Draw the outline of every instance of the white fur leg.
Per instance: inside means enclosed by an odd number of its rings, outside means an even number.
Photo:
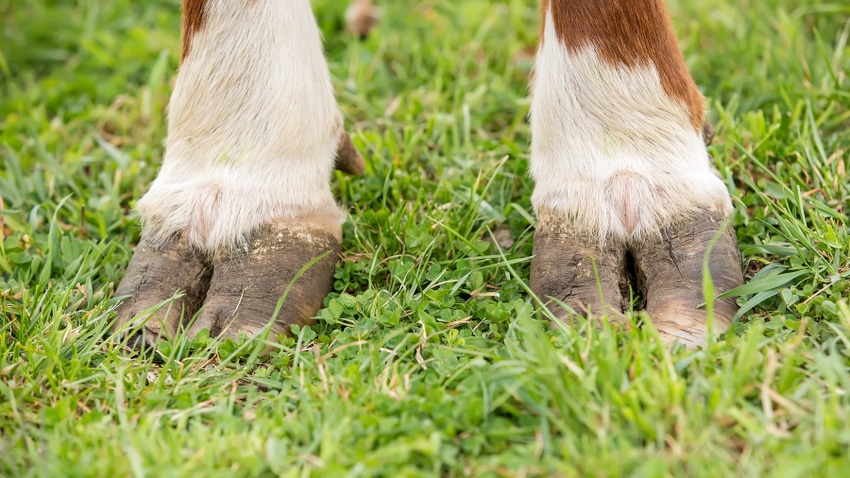
[[[722,181],[713,174],[701,134],[694,130],[685,106],[670,98],[663,89],[657,71],[653,66],[617,67],[601,60],[591,45],[570,52],[558,38],[551,15],[547,13],[542,41],[536,58],[531,111],[532,136],[531,173],[536,182],[532,203],[539,216],[550,214],[569,219],[571,223],[603,241],[607,239],[635,240],[647,235],[656,235],[661,228],[685,213],[702,209],[730,213],[732,209],[729,194]]]
[[[161,173],[137,205],[148,237],[157,240],[182,231],[194,245],[211,251],[222,245],[235,245],[255,228],[270,222],[297,218],[314,212],[339,213],[328,184],[343,122],[335,101],[318,29],[308,0],[257,0],[249,3],[239,0],[208,0],[203,25],[193,35],[189,52],[181,65],[169,108],[169,134]]]

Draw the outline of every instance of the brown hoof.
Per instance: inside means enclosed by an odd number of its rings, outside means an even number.
[[[531,266],[530,288],[543,302],[550,302],[550,309],[559,319],[566,319],[571,315],[570,311],[560,306],[559,301],[572,308],[575,313],[585,316],[589,314],[613,316],[620,316],[624,308],[623,295],[620,288],[622,279],[626,276],[625,246],[621,243],[611,241],[600,245],[598,240],[585,235],[577,234],[566,225],[540,222],[535,233]]]
[[[696,216],[671,226],[662,231],[660,237],[648,239],[634,247],[635,267],[638,279],[638,286],[646,301],[646,309],[660,335],[667,341],[679,340],[689,347],[703,346],[708,338],[708,320],[703,289],[703,269],[705,252],[713,238],[724,225],[725,218],[718,212],[704,212]],[[727,225],[710,251],[708,264],[716,295],[742,285],[743,281],[741,258],[734,229]],[[734,297],[714,300],[713,334],[718,334],[727,331],[738,308]]]
[[[192,336],[207,328],[212,336],[235,338],[241,333],[250,337],[258,335],[273,319],[279,300],[287,294],[271,327],[271,340],[277,334],[290,332],[290,325],[306,325],[316,315],[322,306],[324,297],[332,290],[334,272],[340,249],[340,226],[336,223],[333,230],[308,222],[304,223],[267,226],[255,233],[247,245],[232,250],[223,247],[213,258],[214,272],[201,313],[187,333]],[[299,275],[309,262],[317,260]]]
[[[139,328],[129,342],[132,347],[138,348],[145,344],[152,345],[161,337],[169,337],[177,332],[181,318],[190,318],[201,307],[212,275],[212,267],[201,252],[194,248],[183,238],[175,237],[163,244],[156,245],[143,237],[136,249],[115,295],[128,297],[118,306],[114,329]],[[164,303],[181,292],[182,296],[168,303]],[[149,308],[153,311],[145,313]]]
[[[530,288],[560,318],[568,317],[569,313],[557,304],[559,300],[580,313],[604,314],[610,318],[620,316],[629,304],[629,285],[643,297],[648,314],[662,338],[669,341],[678,340],[692,347],[704,345],[708,337],[708,316],[703,295],[703,259],[710,242],[724,224],[724,217],[718,212],[703,212],[664,229],[655,237],[637,242],[623,244],[609,240],[605,245],[599,247],[597,239],[572,233],[568,224],[553,225],[551,220],[541,221],[535,234],[534,253],[531,266]],[[709,267],[716,295],[743,284],[741,262],[734,230],[728,226],[711,249]],[[713,334],[722,333],[728,329],[737,310],[735,298],[714,299]],[[591,258],[596,261],[596,272],[592,267]]]

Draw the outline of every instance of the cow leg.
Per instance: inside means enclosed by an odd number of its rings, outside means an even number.
[[[116,326],[137,325],[147,343],[190,326],[192,334],[206,327],[214,334],[234,337],[241,333],[255,335],[269,323],[283,294],[288,292],[271,330],[276,333],[287,333],[291,324],[305,324],[321,308],[323,298],[332,288],[334,267],[340,249],[342,216],[330,191],[329,180],[334,167],[355,173],[363,172],[363,161],[343,130],[343,122],[334,97],[318,29],[308,0],[242,2],[238,0],[184,0],[183,55],[169,109],[169,130],[162,170],[137,207],[143,223],[142,239],[116,293],[125,297],[118,310]],[[165,307],[156,307],[177,294],[178,298]],[[155,310],[150,318],[140,312]]]
[[[345,14],[345,19],[348,27],[351,32],[357,35],[361,38],[365,38],[378,21],[379,17],[379,10],[374,4],[374,0],[351,0]]]
[[[703,259],[713,237],[719,237],[709,256],[709,268],[718,294],[742,283],[741,263],[735,236],[726,220],[733,211],[729,195],[722,181],[712,173],[704,142],[704,102],[685,65],[663,0],[542,0],[543,23],[533,82],[531,114],[532,134],[531,172],[536,182],[532,202],[538,218],[530,285],[558,316],[567,317],[568,311],[556,305],[560,300],[581,314],[587,311],[616,316],[626,309],[627,283],[641,292],[650,316],[662,337],[695,346],[705,343],[709,330],[702,285]],[[726,331],[736,310],[734,299],[714,300],[714,332]]]

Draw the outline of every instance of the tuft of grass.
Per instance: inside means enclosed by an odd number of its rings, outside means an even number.
[[[157,173],[165,130],[165,109],[179,56],[179,1],[54,2],[0,0],[0,404],[0,475],[7,476],[435,476],[561,476],[594,475],[677,476],[844,476],[850,454],[850,355],[850,241],[848,237],[850,137],[850,6],[829,0],[668,0],[689,66],[707,98],[719,133],[710,152],[735,201],[734,219],[750,281],[734,292],[742,311],[732,330],[699,351],[663,347],[647,319],[638,314],[625,329],[552,323],[526,291],[534,221],[529,203],[527,85],[539,25],[533,0],[386,1],[381,24],[362,42],[340,32],[345,2],[314,0],[339,101],[355,143],[368,159],[365,177],[335,176],[334,192],[350,213],[334,288],[313,327],[298,328],[267,355],[264,341],[180,337],[137,355],[110,333],[114,291],[140,233],[132,208]],[[496,247],[495,232],[515,239],[509,248]]]

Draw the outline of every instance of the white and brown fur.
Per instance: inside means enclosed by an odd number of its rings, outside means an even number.
[[[186,233],[193,244],[210,251],[224,245],[236,245],[255,229],[272,221],[289,220],[316,213],[342,218],[328,186],[343,124],[335,98],[322,48],[321,37],[308,0],[184,0],[183,56],[169,107],[168,139],[162,169],[146,195],[137,203],[147,236],[165,239],[178,232]]]
[[[712,172],[703,139],[704,102],[684,63],[662,0],[543,0],[542,5],[542,26],[533,79],[531,114],[532,137],[531,173],[537,185],[531,200],[538,215],[565,217],[602,241],[612,237],[627,240],[639,240],[647,234],[654,234],[683,214],[706,209],[729,213],[733,210],[726,187]]]
[[[303,224],[338,238],[341,216],[328,185],[343,132],[343,122],[335,100],[319,31],[308,0],[184,0],[183,55],[170,106],[167,147],[161,172],[138,205],[147,244],[164,244],[178,236],[191,247],[209,254],[241,247],[255,231],[271,225],[299,231]],[[712,174],[703,138],[704,101],[686,68],[663,0],[541,0],[541,30],[531,89],[531,175],[537,183],[531,200],[540,221],[537,231],[565,231],[589,239],[596,251],[614,255],[612,278],[621,273],[622,252],[641,250],[686,216],[704,212],[719,220],[732,213],[731,199],[722,181]],[[372,0],[353,0],[346,15],[354,33],[364,36],[379,17]],[[694,303],[653,305],[669,321],[681,310],[689,311]],[[562,274],[557,250],[546,267],[531,268]],[[724,267],[736,268],[733,236]],[[571,240],[559,232],[540,241]],[[580,266],[584,252],[578,251],[569,258]],[[646,274],[664,276],[666,271],[648,268]],[[539,284],[551,281],[549,277],[531,277]],[[621,249],[602,250],[609,241]],[[310,242],[310,238],[298,232],[297,240]],[[696,318],[697,327],[704,327],[705,318]],[[348,142],[340,150],[353,150]]]

